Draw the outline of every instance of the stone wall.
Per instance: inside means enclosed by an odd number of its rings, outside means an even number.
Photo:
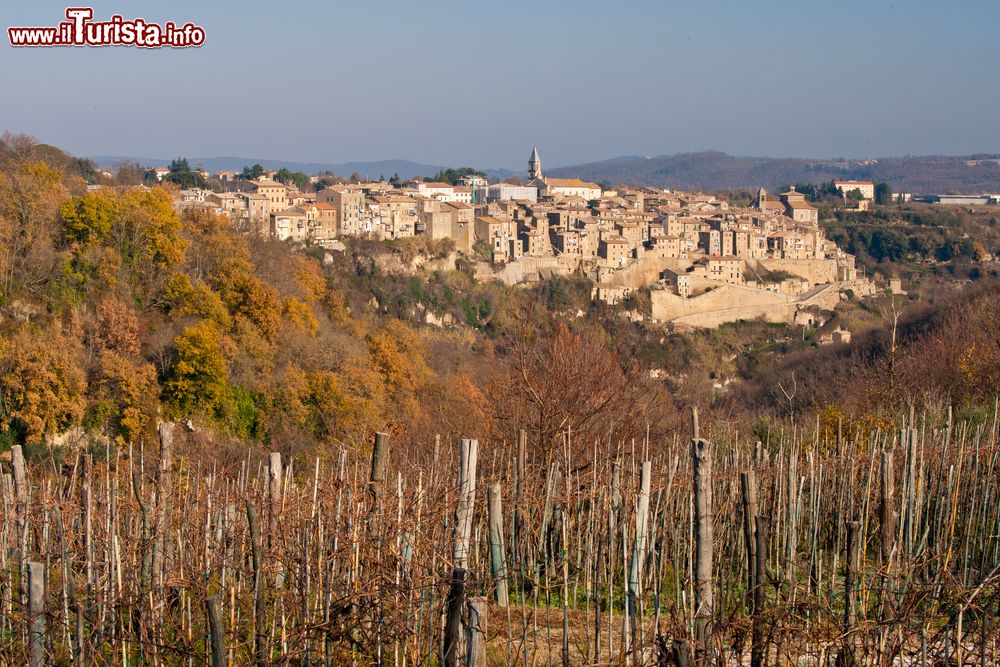
[[[838,281],[838,261],[831,259],[760,259],[759,264],[771,272],[784,271],[801,277],[814,284],[832,283]]]
[[[702,328],[715,328],[723,324],[743,320],[751,320],[760,319],[768,322],[787,323],[792,321],[798,309],[798,303],[751,306],[744,306],[709,312],[694,314],[678,318],[672,321],[675,325]]]
[[[816,306],[829,310],[833,309],[841,299],[839,285],[824,285],[816,287],[799,297],[740,286],[721,284],[714,289],[691,298],[684,298],[665,290],[653,290],[652,295],[652,317],[657,320],[666,321],[685,326],[713,328],[725,323],[741,320],[762,319],[771,322],[792,322],[797,311],[808,306]]]
[[[691,298],[684,298],[665,290],[653,290],[652,295],[652,315],[655,320],[669,321],[688,316],[730,310],[743,307],[758,308],[766,308],[794,303],[796,299],[790,296],[762,290],[733,285],[720,284],[716,288]]]
[[[523,257],[504,265],[494,272],[494,278],[510,286],[525,282],[532,282],[556,275],[568,275],[574,272],[579,266],[579,259],[564,255],[557,257]]]
[[[601,283],[610,286],[634,289],[656,283],[666,268],[678,273],[683,273],[693,263],[689,260],[646,256],[630,263],[627,267],[615,271]]]

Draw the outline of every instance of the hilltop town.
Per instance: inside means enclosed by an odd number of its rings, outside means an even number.
[[[872,294],[876,287],[857,270],[854,258],[828,239],[818,223],[818,211],[794,188],[774,196],[760,188],[751,207],[738,207],[714,196],[649,188],[608,189],[592,182],[545,177],[537,148],[528,159],[528,181],[492,183],[474,173],[449,182],[367,182],[332,184],[309,193],[265,175],[253,180],[240,180],[234,171],[216,176],[234,187],[221,193],[199,188],[179,190],[175,203],[179,209],[199,207],[230,215],[244,230],[279,240],[335,248],[347,237],[388,240],[419,236],[452,242],[457,252],[478,259],[476,274],[480,280],[499,280],[509,285],[535,282],[556,275],[582,274],[593,280],[593,297],[615,304],[642,287],[650,289],[653,320],[697,327],[712,327],[730,321],[760,318],[775,322],[798,322],[819,308],[831,310],[847,291],[859,295]],[[856,191],[863,203],[874,196],[872,183],[846,182],[841,187]]]

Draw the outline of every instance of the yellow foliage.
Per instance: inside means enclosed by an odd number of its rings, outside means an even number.
[[[850,415],[840,406],[828,404],[819,409],[819,414],[821,430],[819,447],[825,441],[831,446],[835,445],[839,430],[840,435],[844,442],[858,442],[864,450],[871,435],[876,432],[884,433],[894,428],[894,423],[892,419],[879,413],[868,412],[858,415]]]
[[[176,313],[180,315],[193,315],[212,321],[224,330],[228,330],[232,323],[228,312],[219,295],[208,285],[201,282],[194,285],[186,274],[180,273],[171,276],[168,280],[164,293],[165,299],[176,309]]]
[[[0,292],[9,294],[19,280],[34,281],[40,277],[37,272],[45,268],[33,260],[33,252],[54,237],[55,219],[60,204],[67,198],[68,194],[62,180],[62,173],[43,162],[37,161],[18,165],[0,174],[0,270],[3,274]]]
[[[292,364],[286,364],[276,376],[273,400],[271,406],[271,442],[294,436],[295,430],[310,433],[321,442],[328,441],[346,443],[352,446],[360,446],[367,441],[373,431],[386,428],[383,397],[378,376],[369,370],[348,366],[340,376],[333,371],[317,370],[306,371]]]
[[[275,394],[274,405],[276,412],[283,419],[287,420],[299,428],[306,427],[309,415],[310,391],[307,374],[295,365],[287,364],[278,378],[278,387]]]
[[[307,302],[306,304],[294,297],[289,297],[284,301],[283,310],[283,314],[287,321],[296,327],[314,336],[317,334],[319,329],[317,320],[311,306]]]
[[[0,175],[0,218],[5,218],[15,224],[26,225],[44,220],[55,211],[68,194],[62,183],[62,173],[41,161],[27,163]]]
[[[231,222],[229,216],[219,215],[212,211],[198,208],[188,208],[182,217],[182,226],[189,234],[202,237],[222,233],[229,229]]]
[[[353,336],[361,338],[365,331],[365,325],[363,320],[357,319],[352,319],[345,296],[342,291],[332,289],[327,291],[323,298],[322,303],[325,311],[330,320],[346,328]]]
[[[60,208],[60,216],[63,226],[63,234],[68,240],[82,243],[107,240],[110,236],[112,227],[120,212],[121,206],[116,192],[109,188],[103,188],[80,197],[75,197],[65,202]]]
[[[965,379],[972,385],[985,392],[996,392],[1000,384],[1000,344],[996,339],[996,332],[992,331],[993,340],[984,342],[974,340],[967,345],[960,354],[958,362],[959,370]]]
[[[58,329],[50,329],[43,334],[31,328],[22,328],[9,338],[0,339],[0,427],[9,428],[16,423],[23,424],[28,441],[34,441],[79,421],[83,415],[86,378],[77,361],[78,345],[71,339],[64,337]]]
[[[181,415],[194,412],[209,413],[216,409],[225,396],[228,385],[228,365],[227,356],[232,353],[232,343],[226,340],[215,324],[206,320],[187,328],[174,340],[178,359],[164,387],[164,394]]]
[[[324,295],[323,304],[328,316],[331,320],[342,323],[349,319],[347,304],[346,299],[343,293],[337,290],[330,290]]]
[[[235,316],[233,320],[232,333],[238,352],[246,354],[265,365],[273,365],[276,343],[264,336],[263,332],[252,322],[244,316]]]
[[[258,327],[267,340],[275,340],[281,319],[281,311],[276,290],[262,281],[252,273],[252,265],[236,257],[229,261],[225,261],[220,265],[218,273],[213,277],[212,283],[232,315],[240,315],[245,317]]]
[[[386,427],[384,412],[385,398],[380,379],[372,370],[362,366],[349,364],[338,374],[328,371],[312,371],[307,375],[314,404],[314,414],[323,431],[336,441],[346,443],[354,447],[362,447],[373,432]]]
[[[60,208],[63,236],[73,243],[71,254],[75,281],[92,290],[101,287],[87,281],[93,276],[105,285],[112,286],[121,280],[133,289],[133,294],[140,303],[148,305],[156,301],[169,271],[184,259],[186,244],[180,235],[181,225],[168,192],[162,188],[147,190],[135,189],[122,193],[106,188],[64,202]]]
[[[90,254],[90,259],[93,263],[95,267],[95,275],[101,288],[112,289],[118,285],[118,279],[122,266],[121,257],[115,249],[110,247],[96,247]]]
[[[122,227],[119,243],[128,249],[123,255],[140,260],[151,261],[158,269],[168,269],[183,260],[186,244],[180,236],[181,223],[176,213],[169,193],[164,188],[156,187],[149,191],[136,189],[127,191],[120,199]]]

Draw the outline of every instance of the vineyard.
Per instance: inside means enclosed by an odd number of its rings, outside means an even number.
[[[3,515],[0,556],[0,651],[6,664],[96,664],[695,665],[885,665],[996,664],[1000,658],[1000,456],[995,415],[983,425],[912,416],[897,428],[852,437],[797,430],[787,441],[762,443],[723,433],[701,439],[695,412],[690,441],[577,443],[569,429],[545,449],[522,434],[514,443],[435,440],[422,463],[378,433],[367,452],[335,451],[329,458],[283,461],[279,454],[247,456],[229,471],[186,455],[174,441],[183,427],[160,424],[158,451],[110,450],[26,458],[16,445],[2,479]]]

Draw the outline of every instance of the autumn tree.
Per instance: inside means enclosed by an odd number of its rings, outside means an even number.
[[[557,322],[548,329],[536,330],[526,323],[521,330],[506,334],[500,344],[498,366],[486,389],[487,404],[503,435],[511,441],[519,428],[524,428],[533,434],[533,440],[544,448],[554,446],[558,435],[569,429],[589,447],[596,440],[606,440],[610,436],[625,438],[641,434],[656,407],[663,409],[661,393],[646,386],[634,362],[621,358],[610,348],[592,336],[573,333],[563,322]]]
[[[333,440],[358,447],[365,443],[370,433],[384,427],[382,415],[384,395],[373,374],[366,373],[363,369],[346,368],[340,375],[325,371],[314,371],[309,374],[310,389],[314,398],[314,413],[321,435],[325,434]]]
[[[293,276],[303,298],[307,303],[314,303],[322,300],[327,292],[327,282],[319,263],[307,256],[296,255],[291,260]]]
[[[143,306],[155,305],[172,270],[183,260],[186,245],[180,235],[181,225],[169,193],[160,187],[148,191],[131,189],[121,197],[121,223],[113,228],[111,242],[120,254],[128,283],[132,286],[134,295]]]
[[[161,300],[163,290],[174,268],[183,260],[186,245],[180,234],[181,225],[168,192],[161,187],[149,191],[133,190],[120,194],[110,189],[103,189],[70,199],[60,206],[59,215],[62,225],[62,235],[71,257],[66,277],[78,289],[86,291],[88,281],[99,276],[103,270],[105,283],[122,281],[131,288],[132,295],[143,308],[152,305]]]
[[[62,232],[65,239],[71,243],[85,244],[92,242],[102,242],[108,240],[120,211],[119,197],[113,189],[101,189],[79,197],[73,198],[63,203],[59,210],[59,214],[62,221]]]
[[[0,338],[0,428],[22,430],[25,441],[36,442],[46,435],[53,434],[79,422],[84,414],[85,375],[78,362],[78,346],[73,339],[63,335],[58,327],[50,327],[43,332],[31,327],[21,327],[12,335]]]
[[[121,299],[114,296],[106,296],[97,306],[97,323],[94,338],[99,350],[109,351],[124,357],[132,357],[138,354],[140,349],[139,322],[135,311]]]
[[[248,266],[236,259],[221,263],[219,272],[213,277],[211,283],[222,299],[232,316],[244,318],[255,326],[267,340],[274,341],[281,321],[281,308],[276,291],[253,274]]]
[[[397,423],[405,416],[415,418],[421,409],[420,394],[431,377],[431,372],[426,363],[423,346],[417,332],[399,320],[390,320],[379,330],[369,335],[367,339],[369,360],[375,371],[381,376],[390,403],[394,408],[393,421]]]
[[[314,336],[318,333],[319,327],[314,311],[310,305],[294,297],[287,297],[283,303],[282,314],[285,321],[300,330]]]
[[[232,319],[242,318],[253,324],[268,341],[272,342],[276,339],[282,316],[282,305],[276,290],[258,276],[246,239],[234,234],[226,217],[207,212],[186,212],[182,222],[185,235],[189,241],[190,251],[184,256],[188,273],[203,280],[220,299]],[[175,278],[171,285],[171,293],[174,299],[187,289]],[[206,305],[214,299],[202,291],[200,300]],[[189,284],[198,290],[197,283],[189,280]]]
[[[230,342],[226,340],[215,324],[209,321],[203,321],[186,328],[175,340],[177,359],[164,386],[164,396],[177,415],[202,414],[212,415],[225,398],[228,386],[228,365],[227,356],[231,353]]]
[[[164,291],[165,306],[172,315],[181,316],[194,316],[214,322],[222,330],[228,330],[231,326],[232,322],[228,311],[220,296],[207,284],[203,282],[193,282],[186,273],[177,273],[170,277]]]
[[[149,363],[136,363],[111,349],[100,352],[91,383],[91,403],[86,421],[88,427],[106,434],[122,445],[150,438],[157,415],[159,387],[155,367]]]
[[[61,203],[69,194],[63,182],[63,173],[43,161],[35,159],[30,140],[5,135],[1,143],[7,147],[10,155],[9,167],[0,173],[0,270],[2,274],[0,293],[9,297],[16,285],[29,290],[35,289],[47,279],[53,262],[52,241],[56,213]]]

